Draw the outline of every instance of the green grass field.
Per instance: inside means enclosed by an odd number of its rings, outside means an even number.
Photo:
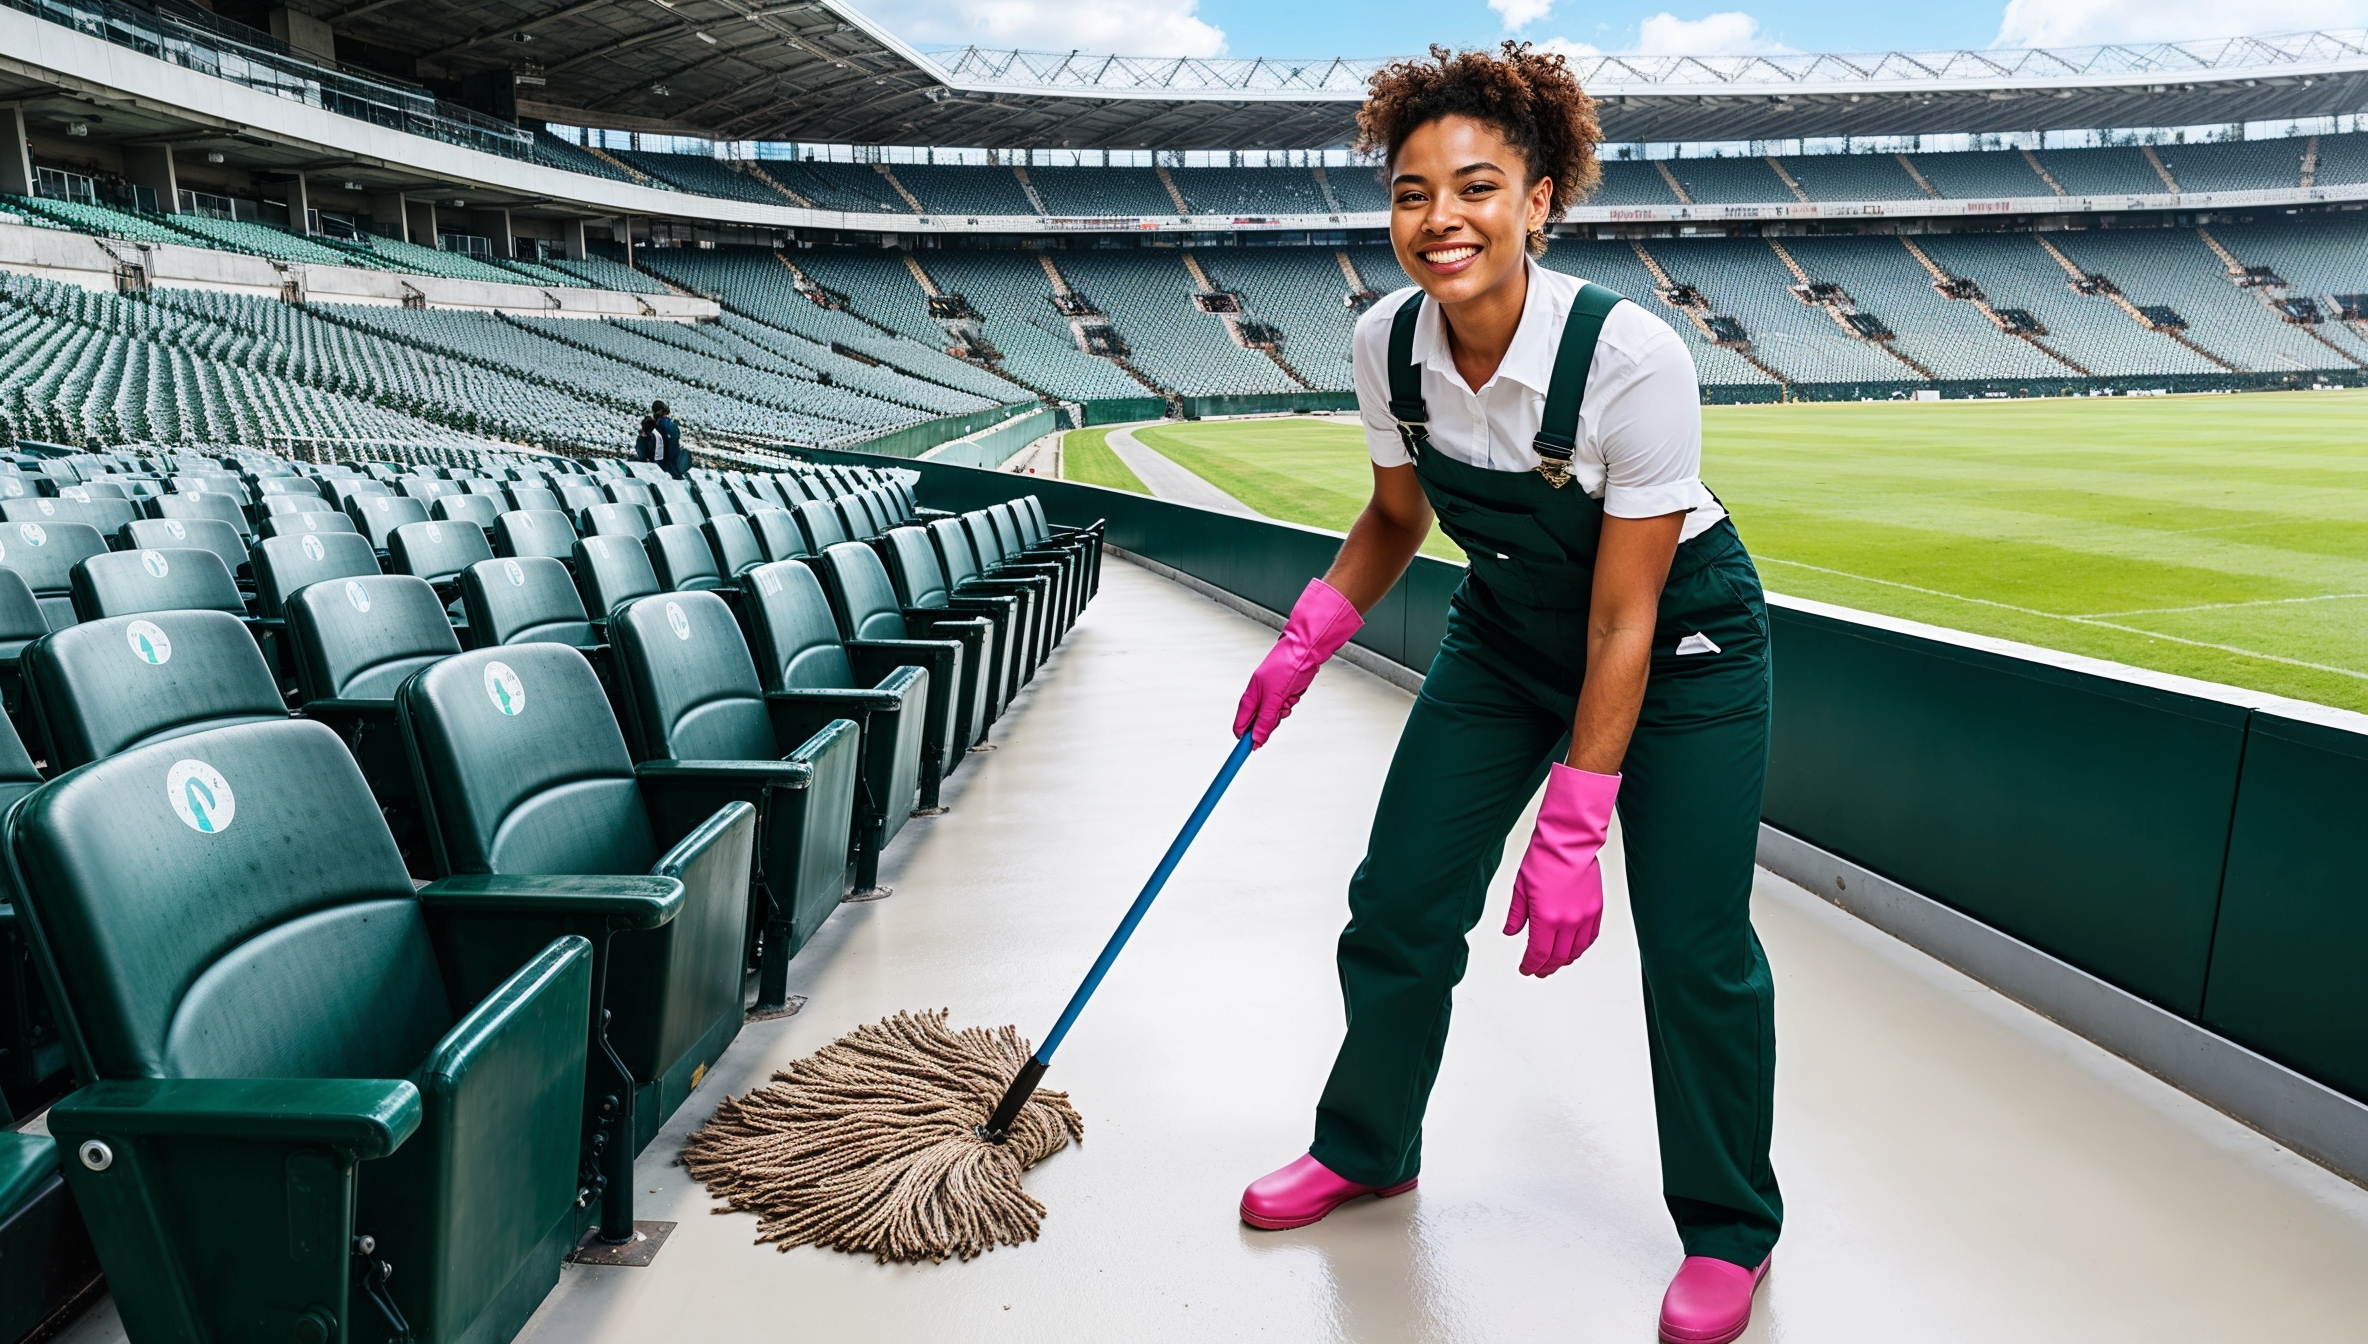
[[[1718,407],[1705,410],[1705,479],[1728,505],[1773,591],[2368,712],[2368,392],[2322,392],[2153,398]],[[1363,504],[1370,476],[1359,430],[1343,423],[1282,419],[1161,426],[1138,437],[1268,515],[1343,530]],[[1458,555],[1436,535],[1426,550]]]
[[[1107,445],[1108,427],[1069,430],[1063,437],[1061,449],[1061,475],[1065,479],[1143,494],[1150,493],[1141,481]]]

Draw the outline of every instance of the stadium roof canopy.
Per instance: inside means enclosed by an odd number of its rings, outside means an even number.
[[[555,121],[730,139],[920,145],[1147,148],[1311,148],[1346,143],[1365,78],[1385,60],[1128,57],[965,48],[924,55],[839,0],[294,0],[342,35],[414,57],[422,77],[465,78],[509,69],[520,74],[520,111]],[[1591,56],[1577,63],[1613,141],[1716,141],[2187,125],[2327,116],[2368,109],[2368,31],[2348,31],[2158,44],[2055,49],[1699,57]]]

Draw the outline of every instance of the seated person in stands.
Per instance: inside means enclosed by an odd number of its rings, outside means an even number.
[[[655,416],[644,416],[641,422],[639,432],[634,445],[633,457],[635,461],[655,462],[660,460],[659,439]]]

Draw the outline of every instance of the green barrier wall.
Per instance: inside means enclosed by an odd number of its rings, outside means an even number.
[[[861,444],[861,453],[902,458],[916,457],[949,441],[965,437],[986,427],[1039,408],[1038,403],[1021,402],[927,422],[889,433]]]
[[[1766,821],[1891,878],[2354,1097],[2368,1099],[2368,716],[2214,687],[1882,622],[1811,604],[1774,604],[1775,717]],[[1104,518],[1110,542],[1280,613],[1329,562],[1341,539],[1334,533],[1188,508],[1096,486],[916,462],[931,507],[965,509],[1035,493],[1055,521],[1077,526]],[[1434,656],[1461,567],[1420,557],[1360,632],[1357,643],[1417,671]]]
[[[951,442],[931,451],[928,461],[957,466],[994,469],[1036,439],[1055,430],[1056,417],[1050,408],[1040,408],[1002,422],[968,437]]]
[[[1203,418],[1213,416],[1355,410],[1355,393],[1348,391],[1268,394],[1242,394],[1182,397],[1186,415],[1191,418]]]
[[[1167,412],[1167,405],[1164,399],[1154,396],[1145,397],[1092,399],[1080,403],[1084,410],[1084,426],[1093,426],[1163,418]]]

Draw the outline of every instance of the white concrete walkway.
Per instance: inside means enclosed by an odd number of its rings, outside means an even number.
[[[1134,472],[1155,497],[1197,507],[1251,517],[1262,516],[1225,491],[1142,442],[1131,427],[1112,429],[1106,440],[1114,453]]]
[[[801,1015],[749,1028],[640,1163],[641,1217],[681,1223],[652,1268],[571,1267],[521,1339],[531,1344],[708,1344],[719,1339],[1044,1344],[1180,1341],[1646,1341],[1678,1248],[1660,1201],[1633,936],[1615,860],[1603,941],[1574,967],[1542,983],[1515,975],[1519,944],[1495,933],[1526,826],[1519,828],[1474,947],[1428,1129],[1422,1188],[1291,1233],[1255,1233],[1234,1218],[1240,1186],[1300,1152],[1341,1025],[1330,954],[1381,776],[1409,697],[1351,668],[1332,666],[1243,775],[1058,1058],[1048,1084],[1069,1089],[1087,1119],[1087,1139],[1029,1177],[1050,1211],[1041,1241],[962,1264],[893,1268],[829,1252],[755,1247],[753,1216],[719,1215],[671,1155],[715,1103],[856,1025],[902,1008],[951,1007],[956,1021],[1045,1029],[1226,751],[1234,698],[1273,632],[1113,558],[1094,608],[950,788],[951,813],[913,823],[887,858],[892,899],[842,908],[792,966]],[[2011,1344],[2358,1339],[2368,1335],[2368,1194],[1798,890],[1763,874],[1754,914],[1777,973],[1781,1050],[1775,1156],[1791,1215],[1749,1342]],[[79,1344],[123,1337],[105,1309],[66,1336]]]

